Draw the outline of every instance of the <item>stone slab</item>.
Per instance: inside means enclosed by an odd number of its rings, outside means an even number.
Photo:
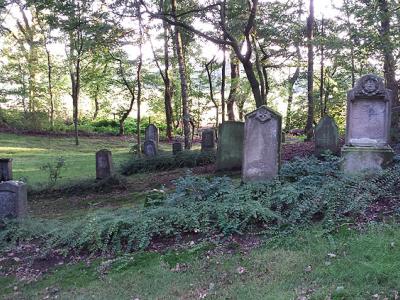
[[[393,150],[390,146],[382,147],[361,147],[344,146],[342,149],[342,170],[346,173],[357,173],[369,171],[372,172],[380,171],[391,164],[393,160],[395,154]]]
[[[18,181],[6,181],[0,183],[0,218],[19,218],[27,216],[27,187],[25,183]]]
[[[156,146],[157,150],[158,149],[159,143],[159,129],[154,124],[150,124],[146,127],[145,132],[145,141],[152,140],[155,142]]]
[[[143,150],[146,157],[152,157],[157,156],[158,152],[157,146],[155,141],[153,140],[148,140],[144,142]]]
[[[315,129],[315,155],[320,156],[328,151],[334,154],[339,154],[340,150],[339,143],[339,136],[338,127],[335,121],[332,117],[326,115],[320,120]]]
[[[281,143],[282,135],[282,118],[280,114],[271,109],[266,106],[262,106],[246,116],[244,135],[243,163],[242,174],[242,178],[243,182],[267,181],[277,176],[280,168]]]
[[[202,131],[201,150],[202,151],[213,151],[215,148],[215,130],[213,129],[206,129]]]
[[[9,181],[13,179],[12,166],[12,159],[10,158],[0,158],[0,182],[3,181]]]
[[[230,121],[226,121],[220,125],[218,131],[217,155],[216,160],[216,171],[219,172],[226,171],[241,170],[242,166],[243,152],[244,124],[243,122]]]
[[[110,151],[106,149],[103,149],[96,152],[96,179],[103,179],[111,177],[113,173],[113,168],[112,155],[111,151]]]

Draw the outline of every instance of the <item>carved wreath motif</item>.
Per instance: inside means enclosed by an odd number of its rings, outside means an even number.
[[[272,116],[270,112],[266,109],[265,108],[261,108],[261,109],[257,111],[255,115],[255,119],[261,122],[262,123],[264,123],[270,120],[271,120]]]

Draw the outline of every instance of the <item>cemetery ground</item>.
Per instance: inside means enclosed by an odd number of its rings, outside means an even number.
[[[365,216],[356,220],[333,223],[329,226],[316,222],[290,230],[282,230],[267,235],[252,233],[203,236],[199,234],[182,235],[180,239],[158,239],[146,248],[117,255],[96,253],[85,251],[63,254],[61,249],[49,249],[32,241],[10,250],[3,251],[0,257],[0,295],[5,299],[219,299],[398,299],[400,291],[400,227],[397,221],[399,196],[397,192],[397,196],[387,197],[369,206]],[[62,156],[66,164],[55,187],[92,179],[95,175],[95,151],[105,148],[112,150],[115,167],[131,156],[129,152],[129,141],[117,138],[82,138],[80,147],[74,147],[72,139],[61,137],[43,137],[0,134],[0,157],[14,157],[14,179],[25,178],[33,190],[43,189],[47,192],[36,192],[29,200],[30,216],[50,221],[82,221],[90,223],[97,213],[105,212],[112,213],[120,209],[142,209],[149,191],[162,185],[173,191],[171,181],[186,174],[184,169],[136,174],[126,177],[125,187],[99,192],[53,192],[46,189],[48,174],[39,167]],[[195,177],[215,177],[206,169],[193,170],[201,175]],[[299,151],[286,146],[286,152],[307,152],[309,145],[305,145]],[[234,176],[233,186],[239,186],[238,176]],[[163,143],[162,148],[166,150],[171,146]],[[209,189],[214,188],[211,179]],[[63,226],[53,228],[59,231]]]

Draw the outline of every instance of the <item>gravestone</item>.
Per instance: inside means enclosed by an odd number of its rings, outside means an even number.
[[[214,150],[215,148],[215,130],[213,129],[206,129],[202,131],[201,150],[202,151],[207,151]]]
[[[183,148],[182,143],[180,142],[174,142],[172,145],[172,149],[173,155],[175,155],[180,152],[182,152]]]
[[[338,128],[334,119],[326,114],[319,122],[315,129],[315,155],[320,156],[328,151],[334,154],[338,154],[340,149],[339,148],[339,135]]]
[[[282,118],[280,114],[265,106],[262,106],[246,116],[244,135],[243,163],[242,174],[242,180],[245,182],[250,182],[270,180],[279,174],[280,162],[281,143],[282,133]]]
[[[110,150],[105,149],[99,150],[101,151],[96,152],[96,179],[103,179],[111,177],[113,172],[112,154]]]
[[[0,161],[0,182],[3,181],[9,181],[13,179],[12,170],[12,159],[10,158],[1,158]]]
[[[230,121],[226,121],[220,125],[218,131],[218,142],[217,146],[216,167],[216,172],[225,171],[240,170],[242,166],[243,146],[244,126],[243,122]]]
[[[153,140],[155,142],[156,146],[157,150],[158,149],[159,143],[159,130],[154,124],[150,124],[146,127],[145,132],[145,141]]]
[[[26,216],[27,212],[27,187],[25,183],[18,181],[7,181],[0,183],[0,219],[7,217],[18,218]]]
[[[348,92],[347,106],[346,139],[345,145],[342,149],[343,162],[342,167],[345,172],[352,173],[368,170],[381,170],[386,166],[392,162],[395,153],[389,145],[390,135],[391,113],[391,108],[393,96],[392,91],[385,88],[383,79],[373,74],[369,74],[362,77],[358,80],[354,88]]]
[[[144,151],[145,156],[149,157],[153,157],[157,155],[157,149],[156,142],[153,140],[146,140],[144,143],[143,151]]]

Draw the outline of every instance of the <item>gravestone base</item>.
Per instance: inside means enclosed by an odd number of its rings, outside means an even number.
[[[366,171],[370,171],[374,172],[383,170],[386,167],[392,162],[395,154],[393,150],[390,146],[382,147],[359,147],[343,146],[342,149],[342,170],[346,173],[356,173]]]

